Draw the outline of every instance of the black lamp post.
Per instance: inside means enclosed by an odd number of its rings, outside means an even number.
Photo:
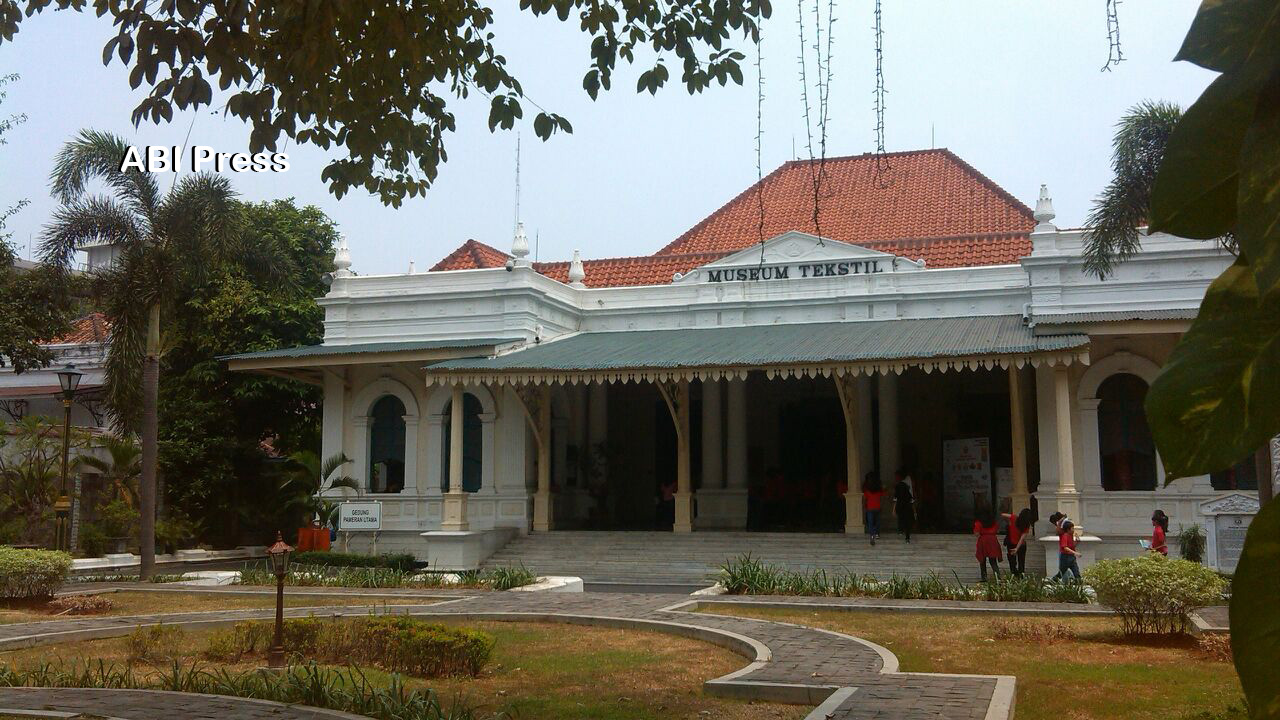
[[[72,505],[68,490],[69,448],[72,404],[82,375],[73,365],[69,364],[57,372],[61,388],[61,397],[64,407],[64,422],[62,432],[62,446],[60,492],[54,506],[56,519],[55,536],[55,545],[58,550],[69,551],[70,547],[69,517]]]
[[[293,548],[285,543],[279,530],[276,542],[272,545],[266,551],[277,579],[277,596],[274,635],[274,642],[268,653],[268,668],[285,668],[285,658],[283,644],[283,620],[284,580],[288,570],[289,556]]]

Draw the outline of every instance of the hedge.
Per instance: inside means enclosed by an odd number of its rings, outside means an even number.
[[[291,562],[303,565],[334,567],[359,567],[388,568],[406,572],[416,569],[417,562],[412,554],[384,554],[374,555],[320,551],[304,551],[295,553],[291,557]]]
[[[1178,633],[1188,632],[1191,626],[1189,614],[1196,609],[1221,602],[1226,583],[1216,572],[1198,563],[1176,558],[1168,558],[1158,553],[1147,553],[1139,557],[1101,560],[1087,569],[1084,575],[1085,582],[1094,588],[1099,602],[1113,609],[1121,617],[1124,633],[1130,635]]]
[[[370,616],[356,619],[295,618],[286,620],[283,625],[284,647],[291,656],[297,655],[307,660],[372,666],[387,671],[427,678],[450,676],[477,676],[490,659],[495,643],[493,636],[480,631],[452,627],[403,616]],[[273,641],[273,624],[268,622],[244,622],[215,635],[204,652],[206,659],[224,662],[239,662],[243,657],[265,653]]]
[[[50,598],[64,584],[72,564],[72,557],[65,552],[28,549],[18,549],[0,545],[0,598]]]

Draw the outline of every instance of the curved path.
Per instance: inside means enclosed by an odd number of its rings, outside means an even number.
[[[1006,720],[1012,717],[1014,681],[1013,677],[901,673],[894,655],[882,647],[848,635],[783,623],[692,611],[730,602],[761,602],[725,597],[695,599],[684,595],[517,592],[459,594],[430,592],[438,601],[432,604],[387,606],[389,613],[495,620],[559,622],[655,630],[695,638],[721,645],[751,660],[745,668],[705,683],[706,692],[729,697],[818,705],[809,718],[859,719],[893,719]],[[124,635],[137,626],[157,623],[210,626],[273,616],[273,611],[261,609],[79,619],[0,625],[0,650],[41,644]],[[173,705],[164,713],[153,706],[117,709],[113,702],[109,711],[128,720],[171,720]],[[367,614],[370,607],[287,608],[287,616]],[[194,712],[199,699],[184,697],[180,705],[188,716],[229,717],[227,711]],[[272,714],[279,720],[342,716],[318,715],[313,708],[295,708],[300,714]],[[0,708],[10,707],[15,694],[36,692],[31,689],[0,689]],[[45,708],[61,708],[58,689],[41,689]],[[399,593],[347,590],[363,599]],[[805,606],[852,607],[849,602],[822,603],[814,599]],[[235,698],[217,698],[217,702],[235,702]]]

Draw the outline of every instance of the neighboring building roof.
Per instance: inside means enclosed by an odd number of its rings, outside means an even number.
[[[582,333],[492,357],[448,360],[426,366],[427,373],[517,375],[533,372],[568,377],[578,373],[699,368],[754,368],[895,361],[1030,355],[1083,348],[1090,342],[1084,334],[1036,336],[1023,322],[1019,315],[812,323]]]
[[[384,342],[351,344],[326,344],[243,353],[221,356],[218,360],[248,360],[358,354],[399,352],[448,348],[485,348],[519,341],[515,339],[486,338],[441,340]]]
[[[888,169],[877,173],[877,156],[869,154],[829,158],[824,163],[818,229],[813,223],[813,178],[818,166],[805,159],[787,162],[653,255],[590,260],[584,262],[587,287],[613,287],[670,283],[675,272],[683,272],[750,246],[789,231],[820,232],[821,236],[925,262],[927,268],[965,267],[1010,264],[1031,253],[1032,210],[948,150],[936,149],[886,154]],[[485,243],[469,240],[430,269],[436,271],[502,267],[511,256]],[[535,270],[562,282],[567,282],[568,262],[533,263]],[[763,234],[758,210],[762,200],[765,208]]]
[[[100,344],[108,342],[110,333],[110,322],[103,313],[95,312],[80,318],[74,321],[72,331],[42,344],[51,345]]]
[[[1176,309],[1130,309],[1110,311],[1049,314],[1036,314],[1032,318],[1035,324],[1082,324],[1102,322],[1170,320],[1191,320],[1198,316],[1198,308],[1178,308]]]
[[[502,267],[511,256],[491,246],[473,239],[469,240],[429,269],[431,271],[477,269]]]
[[[945,148],[886,154],[887,170],[877,174],[877,156],[870,154],[828,158],[823,165],[822,198],[818,201],[820,233],[815,232],[813,217],[815,161],[792,160],[751,186],[656,254],[737,251],[760,241],[758,187],[763,198],[765,209],[763,237],[768,238],[794,229],[869,248],[883,241],[919,241],[1016,233],[1027,236],[1034,225],[1032,210]],[[1002,262],[1016,262],[1018,257],[1007,257]]]

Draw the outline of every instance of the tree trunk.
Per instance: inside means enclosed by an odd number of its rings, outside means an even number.
[[[160,311],[158,304],[149,309],[146,347],[142,375],[141,463],[140,494],[140,575],[142,580],[149,580],[154,573],[155,555],[155,529],[156,485],[158,450],[158,394],[160,339],[159,335]]]

